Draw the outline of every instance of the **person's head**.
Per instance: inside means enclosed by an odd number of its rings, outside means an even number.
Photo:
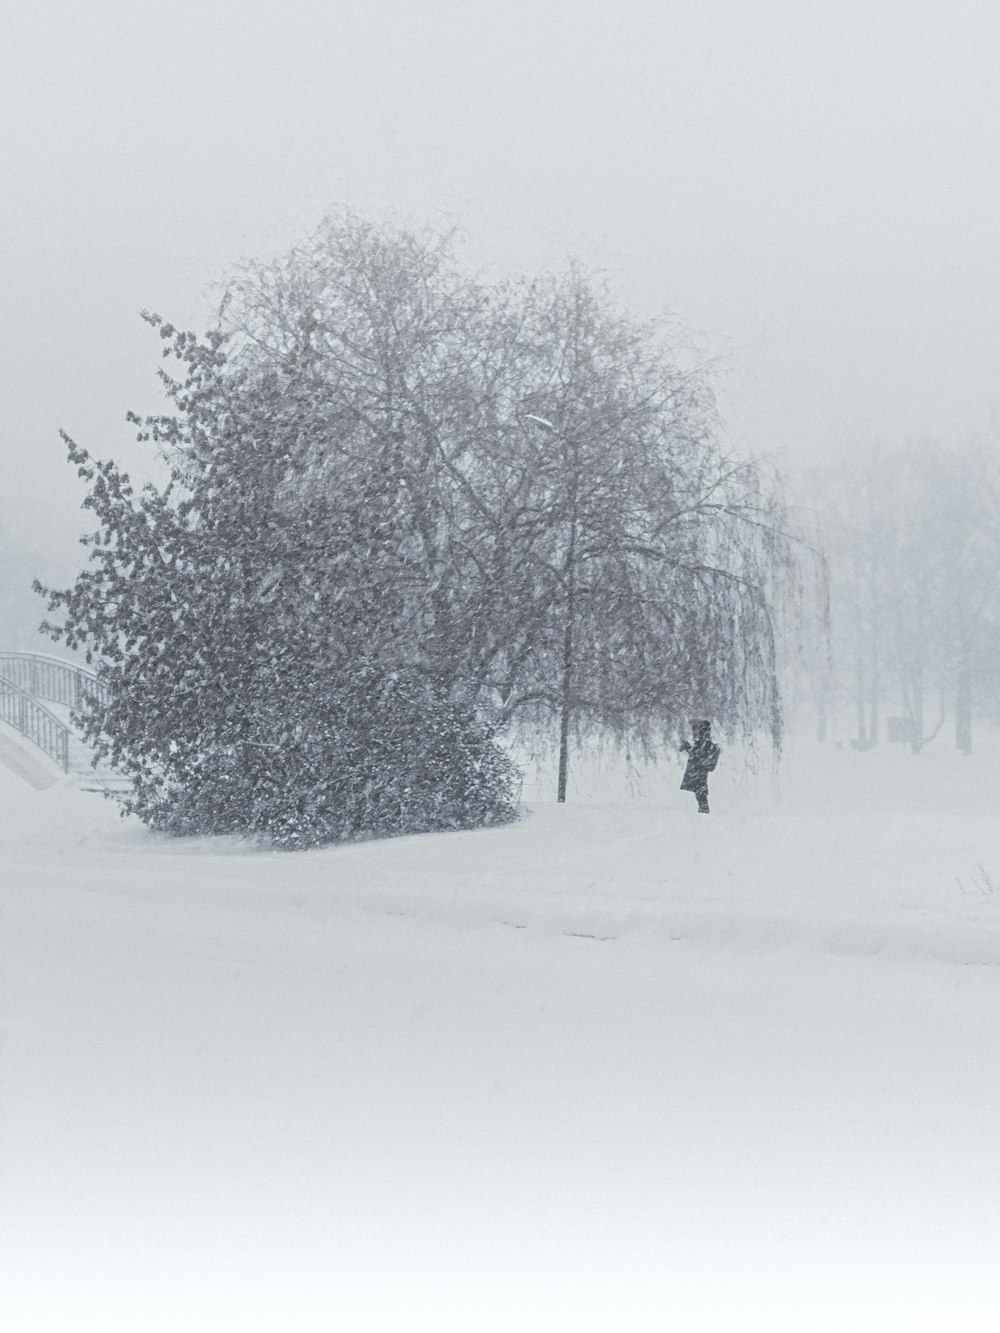
[[[691,720],[691,725],[693,733],[696,738],[705,737],[709,736],[711,724],[709,720]]]

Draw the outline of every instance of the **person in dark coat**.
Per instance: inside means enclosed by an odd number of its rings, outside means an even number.
[[[708,773],[715,769],[720,753],[720,747],[712,741],[710,733],[710,722],[705,720],[696,720],[691,723],[695,743],[683,741],[679,750],[688,752],[688,758],[680,789],[693,792],[697,800],[699,813],[709,813],[708,796]]]

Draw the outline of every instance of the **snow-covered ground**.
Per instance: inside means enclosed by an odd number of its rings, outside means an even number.
[[[629,795],[611,771],[587,774],[565,808],[529,784],[525,819],[503,830],[409,838],[292,855],[259,853],[229,841],[168,842],[120,820],[113,805],[60,782],[42,791],[0,766],[0,1326],[6,1331],[242,1333],[377,1330],[797,1330],[997,1330],[1000,1307],[1000,747],[962,758],[940,745],[921,756],[802,745],[774,773],[742,774],[726,755],[712,785],[713,816],[698,817],[674,766]]]

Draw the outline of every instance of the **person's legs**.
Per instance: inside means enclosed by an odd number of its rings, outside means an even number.
[[[697,809],[699,813],[709,813],[708,796],[708,789],[707,782],[703,782],[696,788],[694,793],[697,799],[698,805]]]

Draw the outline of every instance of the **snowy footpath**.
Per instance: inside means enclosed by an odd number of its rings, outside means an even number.
[[[41,791],[0,767],[0,1327],[7,1333],[282,1333],[576,1331],[996,1331],[1000,1308],[1000,750],[960,758],[943,747],[920,756],[803,746],[774,774],[716,774],[712,817],[698,817],[674,767],[631,799],[599,778],[564,808],[532,796],[522,822],[500,830],[409,838],[298,854],[259,853],[229,840],[169,842],[119,819],[114,805],[60,783]]]

